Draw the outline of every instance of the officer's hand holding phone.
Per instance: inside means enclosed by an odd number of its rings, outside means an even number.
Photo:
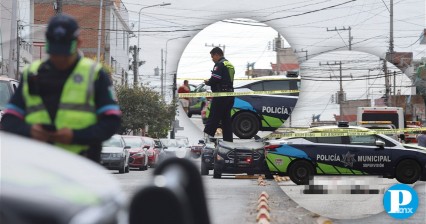
[[[32,138],[40,141],[47,142],[50,140],[51,136],[51,132],[48,132],[50,131],[44,129],[43,125],[39,124],[35,124],[33,125],[32,125],[30,130],[30,134]]]
[[[63,128],[56,131],[57,132],[52,133],[52,139],[56,142],[64,144],[69,144],[72,142],[73,138],[73,132],[71,129],[67,128]]]

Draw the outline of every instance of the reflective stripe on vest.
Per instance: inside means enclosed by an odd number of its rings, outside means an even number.
[[[65,83],[61,95],[58,110],[54,122],[52,122],[48,113],[43,104],[41,97],[37,95],[29,95],[28,78],[29,74],[37,75],[37,72],[41,64],[41,61],[37,61],[30,65],[24,72],[24,84],[23,88],[24,92],[24,97],[27,108],[27,114],[25,118],[26,122],[30,124],[50,124],[54,123],[57,129],[65,128],[69,128],[73,130],[78,130],[86,128],[96,123],[97,119],[95,111],[94,94],[94,83],[98,76],[101,66],[90,59],[86,58],[81,58]],[[89,145],[67,145],[56,143],[55,144],[75,153],[78,153],[89,148]]]
[[[231,82],[235,81],[234,80],[235,69],[233,65],[229,61],[224,58],[220,60],[219,63],[223,63],[226,68],[227,68],[228,72]]]

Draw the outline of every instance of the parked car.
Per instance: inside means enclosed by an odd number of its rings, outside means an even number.
[[[160,139],[154,139],[156,151],[157,150],[159,151],[158,162],[159,163],[161,163],[166,157],[166,153],[164,151],[165,146],[163,144]]]
[[[102,144],[101,160],[100,163],[105,167],[111,170],[117,170],[121,173],[125,173],[129,172],[129,158],[130,156],[129,151],[130,147],[125,145],[122,135],[114,135]]]
[[[215,144],[211,142],[208,143],[206,143],[202,149],[201,156],[201,175],[209,175],[209,171],[214,169],[214,158]]]
[[[148,166],[153,167],[155,167],[159,162],[159,158],[160,150],[154,146],[156,146],[154,139],[149,137],[143,137],[145,136],[141,137],[143,142],[143,146],[146,150],[146,152],[148,160]]]
[[[125,143],[129,148],[130,155],[129,164],[131,168],[138,168],[138,169],[143,171],[148,169],[148,157],[146,151],[147,147],[144,146],[142,140],[140,136],[135,136],[123,135],[123,140],[124,138]]]
[[[201,110],[202,110],[207,100],[206,101],[206,97],[196,97],[192,98],[189,98],[189,104],[188,117],[190,117],[194,114],[201,114]],[[204,83],[197,85],[189,84],[191,94],[192,93],[196,93],[205,92],[208,90],[210,90],[210,87],[205,85]]]
[[[162,143],[165,147],[164,150],[166,159],[167,158],[172,157],[176,157],[183,158],[188,157],[189,152],[187,152],[188,150],[183,141],[179,141],[178,139],[167,139],[164,138],[160,139]]]
[[[209,108],[209,106],[211,102],[210,100],[207,100],[204,106],[201,111],[201,116],[203,124],[206,124],[208,116],[207,118],[207,111]]]
[[[304,185],[309,184],[309,179],[316,175],[368,175],[381,176],[385,178],[396,178],[400,183],[411,184],[419,180],[426,181],[426,151],[420,147],[416,147],[404,146],[396,140],[388,136],[381,134],[368,133],[369,129],[358,127],[351,127],[341,124],[338,126],[325,126],[318,128],[310,128],[307,133],[317,134],[319,137],[294,137],[286,139],[274,140],[267,141],[265,148],[267,153],[266,160],[269,169],[271,173],[276,173],[280,175],[288,175],[294,183]],[[344,129],[355,133],[348,136],[336,136],[336,135],[324,137],[321,133],[325,133],[332,132],[335,128]],[[356,132],[365,132],[357,135]]]
[[[223,173],[237,174],[242,173],[247,173],[248,175],[259,174],[265,174],[266,179],[271,179],[272,177],[265,163],[264,144],[262,141],[238,142],[228,142],[219,140],[217,144],[213,157],[214,161],[213,168],[213,178],[221,178]]]
[[[3,114],[3,110],[5,109],[6,105],[9,101],[11,97],[14,93],[15,91],[18,87],[19,83],[17,80],[9,78],[4,76],[0,76],[0,121]],[[1,128],[1,123],[0,125],[0,130]]]
[[[191,151],[191,157],[194,158],[199,158],[201,155],[202,150],[205,144],[203,143],[199,143],[199,144],[191,146],[190,153]]]
[[[186,137],[184,138],[178,138],[176,139],[178,143],[179,148],[178,148],[176,152],[176,156],[180,158],[188,158],[188,160],[191,156],[191,146],[189,145],[189,141]]]

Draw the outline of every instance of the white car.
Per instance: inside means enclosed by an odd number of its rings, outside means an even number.
[[[108,140],[102,143],[101,164],[107,168],[111,170],[117,170],[121,173],[129,173],[129,157],[130,157],[128,149],[130,149],[130,146],[126,146],[123,139],[121,135],[114,135]]]

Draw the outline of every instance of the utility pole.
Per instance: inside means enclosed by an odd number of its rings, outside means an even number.
[[[338,29],[336,27],[333,29],[328,29],[327,27],[327,31],[334,31],[339,32],[337,31],[344,30],[342,31],[348,30],[349,32],[349,38],[348,40],[349,46],[348,46],[350,51],[351,50],[353,49],[351,48],[353,37],[351,35],[351,27],[349,26],[348,28],[342,27],[344,28]]]
[[[390,0],[390,32],[389,49],[389,53],[393,54],[392,53],[394,52],[394,48],[393,31],[393,0]]]
[[[281,66],[280,51],[283,47],[282,45],[282,41],[279,33],[277,33],[277,37],[274,40],[274,45],[273,50],[276,51],[276,75],[279,75],[281,70]]]
[[[216,45],[213,44],[209,45],[206,43],[205,42],[205,47],[218,47],[222,48],[222,49],[225,56],[225,45],[220,45],[222,44]]]
[[[393,95],[396,95],[396,71],[394,71],[393,74],[394,81],[393,86]]]
[[[62,0],[56,0],[56,7],[55,8],[56,14],[58,14],[62,13],[62,7],[63,3],[62,5]]]
[[[101,44],[102,28],[102,20],[103,4],[103,0],[100,0],[100,10],[99,15],[98,32],[98,40],[96,41],[98,41],[97,45],[98,43],[97,50],[97,61],[99,64],[100,58],[100,52]],[[62,0],[58,0],[60,1]]]
[[[307,62],[308,58],[308,50],[304,50],[303,47],[300,51],[294,50],[294,53],[303,52],[305,53],[305,58]]]
[[[163,55],[163,49],[161,49],[161,78],[160,76],[161,80],[161,96],[164,101],[164,82],[163,84],[164,80],[163,82],[164,78],[164,71],[163,66],[164,62]]]
[[[135,88],[138,84],[138,77],[137,73],[138,67],[138,61],[137,57],[138,53],[138,49],[136,45],[132,46],[134,47],[130,47],[131,52],[132,50],[133,56],[133,68],[134,80],[133,84],[134,82],[134,86]]]
[[[16,76],[15,76],[17,80],[19,80],[20,68],[19,70],[20,64],[20,39],[19,34],[20,26],[19,24],[20,20],[15,21],[17,22],[17,65]]]
[[[343,119],[343,115],[344,113],[342,105],[345,100],[345,94],[343,88],[343,83],[342,66],[342,62],[340,61],[338,62],[331,63],[327,62],[328,63],[324,64],[320,62],[319,64],[320,66],[325,65],[331,66],[335,65],[339,65],[339,84],[340,88],[337,94],[338,98],[337,101],[340,106],[339,105],[340,113],[340,121],[344,120]]]
[[[177,75],[175,72],[173,75],[173,93],[172,91],[173,97],[172,102],[174,101],[176,97],[177,85]],[[172,120],[172,129],[170,134],[170,138],[173,139],[175,138],[175,132],[176,120],[175,118],[173,122]]]
[[[16,46],[14,41],[17,41],[17,37],[14,36],[17,34],[17,33],[15,29],[17,29],[17,1],[12,1],[12,14],[11,19],[10,42],[9,44],[10,48],[9,53],[8,72],[8,77],[12,78],[13,77],[18,80],[18,74],[13,70],[15,70],[14,65],[14,52],[18,49],[15,49],[15,45]]]
[[[387,60],[385,59],[383,59],[383,70],[385,78],[385,104],[386,106],[390,106],[389,102],[390,96],[390,81],[387,68]]]

